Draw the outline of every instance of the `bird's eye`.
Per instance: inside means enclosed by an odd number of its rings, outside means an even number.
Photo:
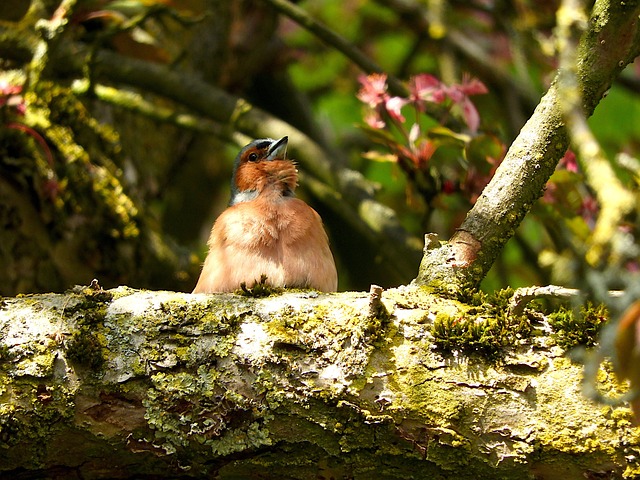
[[[258,159],[258,155],[255,153],[251,153],[250,155],[249,153],[248,159],[249,161],[254,162]]]

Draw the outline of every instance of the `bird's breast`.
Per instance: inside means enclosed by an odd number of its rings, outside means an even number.
[[[243,282],[251,285],[265,274],[269,284],[276,286],[314,288],[324,291],[335,291],[337,287],[336,269],[320,216],[302,200],[292,197],[270,197],[263,192],[254,200],[233,205],[223,212],[214,225],[209,241],[210,248],[196,292],[215,291],[234,291]]]
[[[285,197],[278,195],[276,199],[262,193],[255,200],[235,205],[226,210],[216,222],[223,228],[213,230],[216,238],[210,238],[212,244],[222,244],[239,249],[261,249],[265,255],[283,254],[283,250],[299,242],[305,242],[305,236],[313,236],[312,228],[319,228],[324,236],[324,232],[318,214],[302,201],[292,197]]]

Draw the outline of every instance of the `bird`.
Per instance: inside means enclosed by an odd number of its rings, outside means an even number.
[[[313,289],[326,292],[336,291],[338,282],[335,263],[320,215],[302,200],[295,196],[295,190],[298,184],[298,173],[295,162],[286,158],[288,136],[275,140],[271,138],[257,139],[242,148],[235,158],[231,183],[231,197],[228,206],[214,222],[208,242],[209,250],[193,293],[231,292],[261,283],[274,287]]]

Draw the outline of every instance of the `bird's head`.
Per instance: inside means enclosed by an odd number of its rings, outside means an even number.
[[[256,139],[241,149],[235,160],[231,185],[231,196],[230,205],[252,200],[258,196],[265,189],[270,188],[285,196],[293,196],[297,183],[297,172],[294,162],[285,158],[289,138],[285,136],[277,140],[271,139]]]

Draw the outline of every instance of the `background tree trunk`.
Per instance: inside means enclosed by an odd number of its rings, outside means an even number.
[[[494,478],[535,479],[631,478],[637,471],[640,440],[630,422],[630,410],[592,404],[580,393],[581,365],[572,364],[546,335],[530,336],[513,345],[502,359],[490,363],[478,356],[435,352],[430,327],[437,315],[462,319],[481,309],[435,296],[420,288],[326,295],[313,292],[291,292],[258,299],[231,295],[193,295],[165,292],[136,291],[123,287],[111,291],[80,289],[67,293],[5,298],[0,305],[1,358],[0,475],[4,478],[196,478],[206,476],[218,478]],[[607,371],[600,372],[603,391],[614,394],[619,388]]]

